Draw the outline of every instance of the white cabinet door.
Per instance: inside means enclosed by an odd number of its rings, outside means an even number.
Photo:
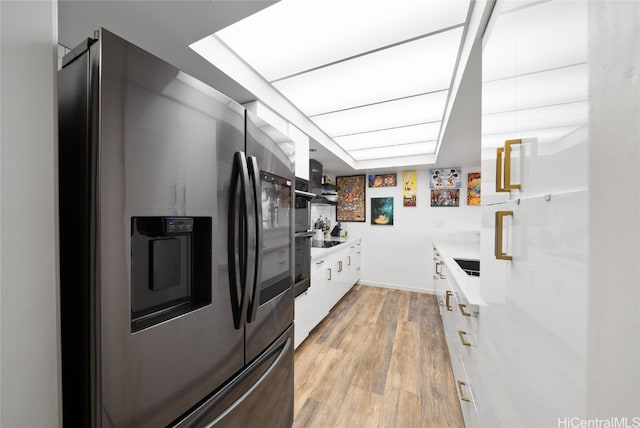
[[[315,326],[314,321],[315,317],[313,315],[316,310],[313,290],[309,288],[309,289],[295,298],[294,327],[294,335],[295,349],[306,339],[310,332]]]
[[[324,317],[328,314],[332,306],[333,296],[332,290],[334,278],[335,270],[333,266],[334,260],[334,256],[331,254],[320,259],[316,259],[312,260],[311,265],[310,289],[313,289],[314,302],[315,304],[312,314],[312,319],[314,326],[321,322]]]
[[[585,139],[578,135],[588,122],[587,2],[570,2],[554,1],[535,4],[517,1],[497,3],[484,39],[483,62],[482,115],[482,182],[483,198],[495,196],[496,150],[510,140],[523,139],[523,145],[515,145],[511,161],[513,182],[521,184],[521,189],[512,191],[503,196],[511,199],[537,196],[560,188],[573,190],[586,185],[586,151],[574,146]]]
[[[362,255],[362,242],[363,241],[359,240],[356,243],[356,252],[355,252],[353,264],[356,272],[356,282],[360,282],[359,281],[361,277]]]
[[[347,287],[347,291],[355,284],[359,281],[360,274],[361,256],[361,245],[360,241],[355,241],[348,244],[349,248],[346,255],[346,264],[347,276],[346,281]]]
[[[346,248],[334,253],[332,277],[330,281],[330,285],[332,296],[332,307],[343,297],[351,286],[350,281],[350,270],[348,264],[348,257],[349,249]]]
[[[483,205],[482,210],[480,241],[480,254],[481,278],[480,295],[485,302],[489,303],[504,304],[506,298],[505,289],[508,276],[509,261],[496,259],[496,241],[498,233],[498,228],[496,222],[496,216],[497,212],[505,213],[512,212],[513,216],[504,214],[502,228],[502,252],[512,256],[515,249],[514,238],[519,222],[518,211],[519,207],[516,202],[512,201],[503,204]]]
[[[505,313],[504,322],[512,326],[506,339],[511,341],[510,347],[516,360],[526,363],[528,370],[520,370],[521,364],[506,366],[520,376],[519,390],[522,397],[538,402],[535,411],[518,400],[515,405],[525,421],[536,421],[540,424],[549,424],[555,421],[554,417],[560,414],[586,415],[586,391],[587,299],[587,192],[553,194],[549,200],[543,197],[521,200],[519,212],[521,233],[518,239],[522,240],[523,251],[511,265],[505,293],[511,309]],[[524,339],[521,332],[526,332]]]
[[[506,425],[535,425],[545,426],[555,423],[559,414],[586,415],[586,377],[587,297],[586,291],[587,227],[587,191],[536,197],[483,208],[481,295],[488,305],[482,309],[479,340],[483,357],[475,369],[480,378],[486,377],[486,372],[495,374],[485,389],[489,395],[504,395],[506,401],[503,405],[507,411],[500,417],[513,417]],[[495,260],[494,248],[486,248],[485,243],[495,243],[495,224],[491,221],[497,211],[513,211],[503,228],[505,252],[512,256],[512,260]],[[500,390],[491,392],[491,385]]]
[[[586,338],[587,314],[586,263],[587,163],[588,125],[587,2],[516,2],[497,2],[484,38],[483,61],[482,155],[483,203],[481,237],[481,296],[488,305],[481,310],[479,332],[480,356],[468,365],[469,377],[474,380],[479,420],[486,426],[555,426],[562,416],[586,417]],[[497,150],[506,140],[523,139],[511,156],[512,181],[522,185],[520,190],[496,194]],[[495,254],[497,230],[502,232],[502,248],[507,260],[497,260]],[[503,217],[504,227],[496,227],[496,212],[514,213]]]

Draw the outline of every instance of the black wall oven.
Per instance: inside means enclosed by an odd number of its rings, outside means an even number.
[[[295,203],[295,296],[297,296],[310,287],[310,270],[311,248],[313,234],[310,223],[310,211],[311,201],[316,195],[310,192],[310,185],[307,180],[296,178]]]

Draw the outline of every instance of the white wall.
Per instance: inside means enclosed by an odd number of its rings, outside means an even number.
[[[436,236],[463,231],[480,229],[480,206],[467,206],[466,201],[466,188],[467,172],[480,172],[480,166],[471,168],[463,168],[463,187],[460,191],[461,198],[459,207],[430,207],[429,170],[428,166],[417,170],[417,207],[403,207],[402,170],[398,170],[398,187],[366,188],[367,208],[365,223],[348,222],[341,225],[347,229],[350,236],[362,237],[362,256],[361,283],[422,292],[433,292],[433,260],[432,241]],[[371,225],[371,197],[394,197],[394,226]],[[453,167],[457,165],[447,165]]]
[[[589,418],[640,417],[640,262],[640,193],[637,188],[640,180],[640,83],[640,2],[590,2],[589,7],[590,41],[589,48],[590,98],[590,142],[589,185],[591,198],[589,205],[589,254],[588,399],[587,405]],[[612,170],[625,177],[619,184],[611,186],[609,178]]]
[[[336,207],[332,205],[325,204],[321,204],[311,203],[311,227],[314,228],[314,225],[320,217],[329,219],[331,223],[332,230],[336,223]]]
[[[57,4],[55,0],[31,1],[4,1],[0,2],[0,185],[2,198],[0,204],[0,378],[0,427],[60,427],[59,351],[57,281],[57,184],[56,175],[57,133],[56,76],[57,54]]]

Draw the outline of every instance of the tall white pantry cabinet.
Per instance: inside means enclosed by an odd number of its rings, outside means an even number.
[[[478,411],[484,423],[499,426],[555,426],[566,417],[587,418],[588,230],[588,159],[589,137],[588,28],[588,3],[580,1],[520,2],[497,2],[483,39],[482,110],[482,202],[480,294],[487,305],[481,310],[479,342],[482,357],[477,359],[477,372],[482,374],[482,396],[500,399]]]

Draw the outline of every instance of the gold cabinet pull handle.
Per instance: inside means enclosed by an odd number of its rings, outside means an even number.
[[[468,334],[464,331],[459,330],[458,332],[462,345],[467,346],[471,346],[471,343],[465,340],[465,335]]]
[[[504,190],[507,191],[519,189],[521,188],[521,184],[511,184],[511,151],[513,145],[518,145],[522,143],[522,139],[506,140],[505,142],[504,151],[505,158],[504,163]]]
[[[465,311],[466,305],[464,304],[459,304],[459,307],[462,315],[466,317],[470,317],[471,315],[471,313]]]
[[[513,216],[513,211],[496,211],[495,216],[495,243],[494,247],[496,259],[501,260],[512,260],[512,256],[505,253],[502,247],[503,239],[503,223],[504,217],[509,216]]]
[[[442,276],[442,269],[438,269],[442,267],[441,266],[440,262],[436,262],[435,267],[435,271],[436,275]]]
[[[447,311],[451,311],[453,310],[451,306],[450,299],[450,298],[453,294],[451,291],[447,290],[446,293],[445,300],[445,304]]]
[[[330,268],[328,268],[328,272],[329,276],[328,275],[328,280],[331,280],[332,278],[332,269]]]
[[[501,148],[497,148],[496,161],[496,182],[495,184],[496,192],[510,192],[503,187],[503,180],[502,176],[503,166],[503,159],[504,147],[499,147]]]
[[[347,264],[349,265],[347,266],[351,266],[351,256],[347,256],[348,260]]]
[[[462,381],[457,381],[460,397],[462,401],[471,402],[470,398],[466,397],[464,394],[462,386],[466,386],[466,383]]]

